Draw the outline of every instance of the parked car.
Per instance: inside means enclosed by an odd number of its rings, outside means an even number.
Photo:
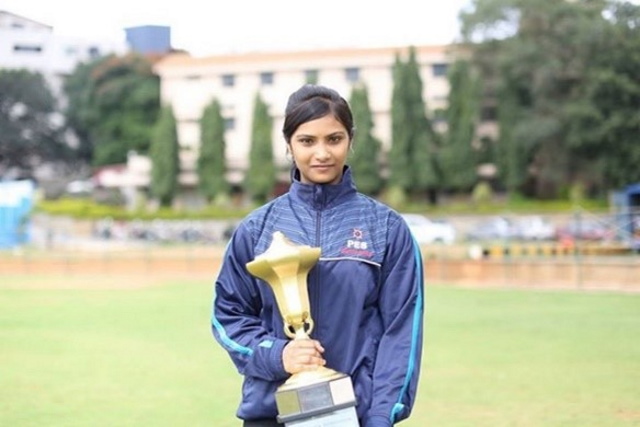
[[[556,231],[555,226],[540,216],[525,216],[516,219],[514,223],[516,237],[523,240],[534,240],[538,241],[547,240],[553,240],[556,236]]]
[[[451,224],[444,220],[432,220],[423,215],[417,214],[402,214],[402,216],[406,222],[414,237],[419,244],[428,244],[439,243],[450,244],[454,242],[456,237],[456,230]]]
[[[614,229],[604,222],[596,219],[575,219],[571,221],[557,230],[557,237],[561,240],[587,240],[592,241],[611,240],[615,237],[615,233]]]
[[[514,224],[509,219],[499,216],[495,216],[483,220],[479,222],[471,229],[466,234],[466,239],[476,241],[493,240],[502,240],[517,239],[517,230]]]

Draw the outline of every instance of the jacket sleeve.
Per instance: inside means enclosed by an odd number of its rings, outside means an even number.
[[[243,222],[236,230],[226,249],[220,271],[215,283],[211,323],[214,337],[227,351],[238,370],[241,374],[258,378],[268,381],[277,381],[285,379],[290,375],[284,370],[282,359],[282,350],[289,341],[270,335],[262,325],[260,314],[262,306],[257,279],[249,274],[245,264],[253,260],[253,245],[248,226]]]
[[[389,227],[390,241],[382,268],[382,280],[379,306],[384,329],[383,335],[379,344],[373,380],[373,393],[371,406],[362,423],[366,427],[390,426],[409,416],[415,399],[421,363],[423,324],[423,267],[420,250],[404,221],[396,216],[396,222]]]

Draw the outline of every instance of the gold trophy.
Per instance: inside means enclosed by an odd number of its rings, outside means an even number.
[[[303,427],[338,426],[347,427],[359,425],[355,409],[356,401],[351,378],[347,375],[325,367],[319,367],[315,370],[296,373],[277,389],[275,397],[278,410],[278,422],[283,423],[287,426]],[[293,339],[308,339],[314,325],[310,312],[310,306],[307,287],[307,274],[319,259],[321,250],[315,247],[295,245],[285,237],[283,233],[278,231],[273,234],[273,240],[267,251],[245,265],[252,275],[261,279],[268,283],[274,292],[279,310],[283,318],[285,335]]]

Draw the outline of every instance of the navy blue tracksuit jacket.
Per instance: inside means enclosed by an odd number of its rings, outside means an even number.
[[[416,395],[421,359],[423,318],[423,281],[421,256],[406,224],[394,210],[356,191],[348,167],[338,185],[307,185],[294,178],[289,192],[253,212],[241,222],[228,245],[215,287],[212,317],[212,330],[217,341],[225,348],[244,379],[241,402],[236,414],[244,420],[277,416],[274,392],[290,375],[283,369],[282,350],[289,341],[283,331],[283,323],[271,286],[247,273],[246,264],[268,249],[275,231],[280,231],[293,243],[321,248],[321,257],[308,275],[308,290],[314,327],[311,336],[323,345],[327,367],[351,375],[357,400],[357,411],[362,427],[389,426],[409,416]]]

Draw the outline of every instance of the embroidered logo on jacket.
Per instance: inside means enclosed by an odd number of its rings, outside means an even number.
[[[346,247],[343,247],[340,252],[345,255],[356,256],[360,256],[370,258],[373,256],[373,252],[370,251],[368,243],[364,240],[364,232],[360,229],[354,227],[352,234],[352,238],[347,240]]]

